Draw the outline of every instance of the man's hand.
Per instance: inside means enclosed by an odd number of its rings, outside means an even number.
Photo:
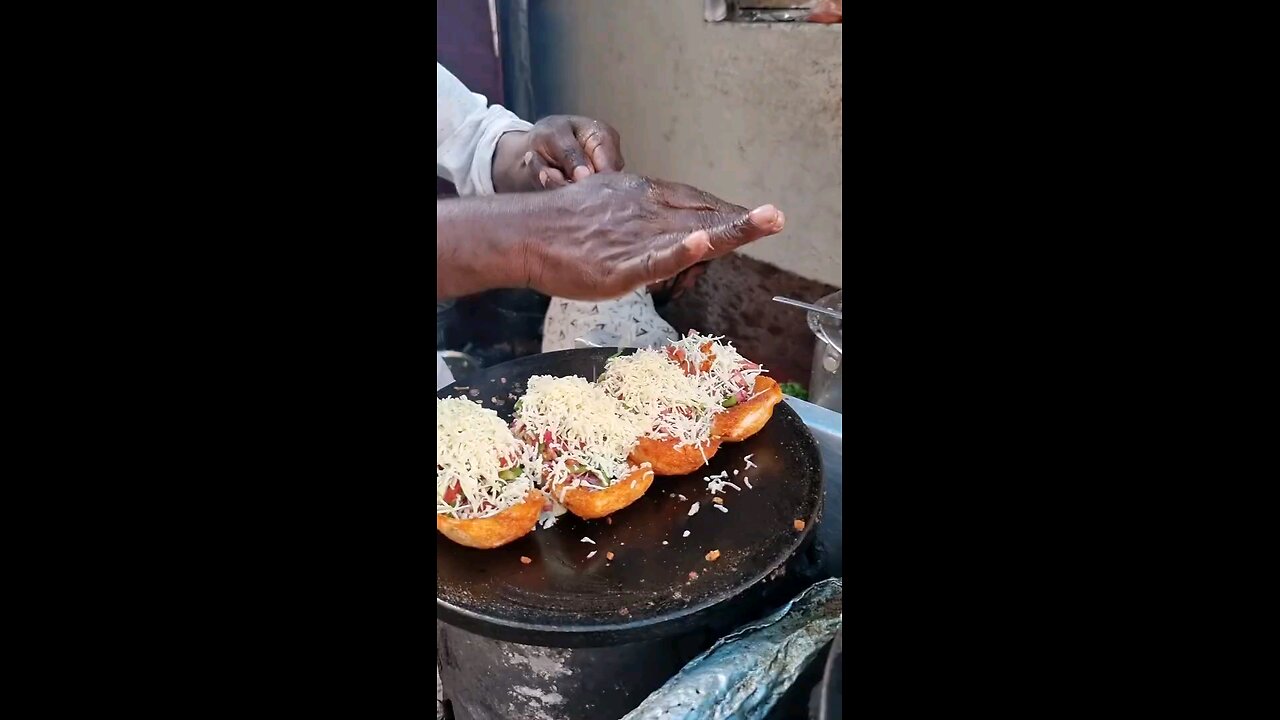
[[[700,262],[679,273],[674,277],[665,281],[651,284],[646,287],[647,292],[653,299],[655,305],[659,306],[677,299],[687,291],[693,288],[701,276],[708,268],[708,262]]]
[[[510,131],[500,138],[493,158],[493,183],[496,192],[518,192],[562,187],[597,173],[621,171],[624,165],[618,133],[606,123],[577,116],[550,116],[538,121],[528,132]]]
[[[593,174],[539,198],[545,220],[526,237],[520,257],[524,258],[524,284],[545,294],[574,300],[597,300],[618,297],[638,287],[667,280],[696,263],[722,256],[748,243],[782,231],[785,215],[769,204],[750,212],[690,186],[617,173]]]

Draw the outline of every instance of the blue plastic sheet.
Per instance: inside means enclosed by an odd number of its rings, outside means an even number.
[[[721,639],[622,719],[630,720],[763,720],[804,669],[835,636],[842,620],[842,579],[832,578],[815,584],[768,617],[745,625]]]

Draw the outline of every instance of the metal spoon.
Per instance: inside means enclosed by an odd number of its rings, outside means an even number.
[[[842,321],[842,312],[822,307],[780,296],[774,296],[773,300],[781,303],[790,305],[829,316]]]

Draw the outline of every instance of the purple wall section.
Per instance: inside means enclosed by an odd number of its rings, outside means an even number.
[[[488,0],[437,0],[437,61],[455,75],[471,90],[485,95],[491,104],[502,104],[503,84],[501,63],[495,52]],[[455,194],[453,186],[448,182],[437,179],[437,194]]]

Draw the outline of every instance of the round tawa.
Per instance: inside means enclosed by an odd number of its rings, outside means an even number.
[[[528,536],[495,550],[480,550],[459,546],[437,532],[437,619],[500,640],[551,647],[588,647],[677,635],[702,624],[719,603],[729,600],[781,567],[806,540],[821,516],[822,472],[819,446],[795,412],[783,401],[761,432],[741,443],[724,443],[707,465],[692,475],[655,478],[651,489],[635,503],[605,519],[586,521],[566,512],[549,529],[538,528]],[[495,411],[508,422],[530,376],[581,376],[594,381],[617,348],[588,348],[529,356],[483,370],[438,392],[438,397],[466,396]],[[728,512],[717,510],[703,478],[724,471],[742,491],[726,488],[718,494]],[[714,549],[720,554],[714,562],[705,558]],[[694,502],[700,504],[697,514],[689,515]],[[747,468],[747,455],[757,467]]]

